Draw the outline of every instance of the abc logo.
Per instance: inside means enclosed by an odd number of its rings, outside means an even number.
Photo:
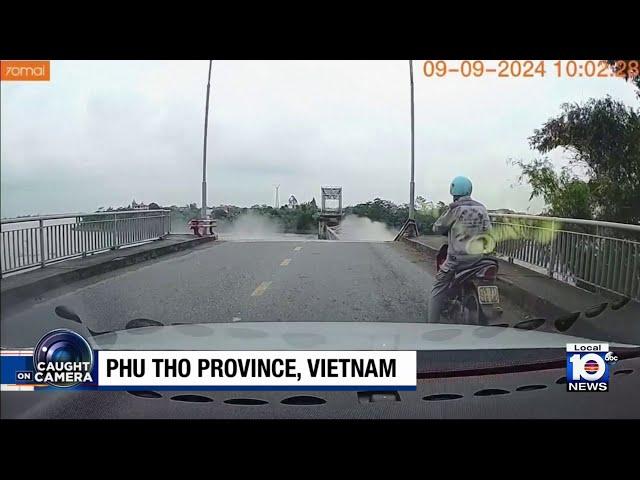
[[[570,380],[575,381],[585,380],[588,381],[598,381],[604,376],[607,370],[606,363],[602,355],[595,353],[579,354],[577,353],[570,356],[570,360],[572,367],[572,375]]]

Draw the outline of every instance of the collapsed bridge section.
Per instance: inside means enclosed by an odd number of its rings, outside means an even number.
[[[343,215],[342,210],[342,187],[321,187],[321,211],[318,223],[318,238],[323,239],[336,240],[339,238],[336,229],[340,224]]]

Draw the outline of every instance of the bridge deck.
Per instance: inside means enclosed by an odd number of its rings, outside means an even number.
[[[335,242],[301,239],[297,241],[213,242],[185,253],[174,253],[159,259],[71,282],[59,282],[57,288],[26,299],[9,310],[4,299],[10,296],[5,280],[27,279],[33,272],[17,275],[15,279],[3,279],[2,326],[3,345],[12,346],[30,345],[53,327],[70,323],[59,320],[53,313],[56,306],[65,305],[76,311],[94,331],[120,330],[133,318],[148,318],[164,324],[269,321],[424,322],[434,273],[432,260],[401,242]],[[637,306],[634,302],[614,312],[610,309],[592,318],[582,318],[567,334],[640,344],[640,326],[637,320]],[[555,292],[569,307],[582,310],[597,303],[595,296],[530,272],[520,275],[520,282],[542,280],[544,288],[530,284],[536,295],[549,291]],[[512,325],[536,315],[515,304],[505,294],[505,315],[499,322]],[[59,266],[59,271],[77,262],[111,258],[109,264],[118,263],[115,256],[125,255],[125,250],[98,255],[93,259],[73,260]],[[553,328],[552,321],[545,323],[544,329]],[[147,249],[160,248],[161,240]],[[501,274],[509,275],[508,267],[504,267]],[[240,329],[239,334],[251,334]]]

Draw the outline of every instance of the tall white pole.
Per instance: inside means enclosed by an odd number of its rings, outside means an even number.
[[[415,200],[414,199],[415,192],[414,173],[414,88],[413,75],[412,60],[409,61],[410,79],[411,105],[411,170],[410,193],[409,215],[409,219],[414,220],[415,216],[414,211]]]
[[[202,186],[202,197],[201,218],[206,218],[207,212],[207,196],[206,173],[206,164],[207,144],[208,122],[209,107],[210,87],[210,82],[212,67],[212,59],[209,62],[208,80],[207,84],[206,101],[205,115],[204,132],[203,159]]]
[[[413,70],[412,60],[409,60],[410,88],[410,101],[411,123],[411,170],[410,189],[409,210],[409,214],[408,218],[396,236],[395,241],[399,240],[403,237],[409,236],[410,237],[419,235],[418,230],[415,220],[415,184],[414,180],[415,172],[414,149],[414,93]]]

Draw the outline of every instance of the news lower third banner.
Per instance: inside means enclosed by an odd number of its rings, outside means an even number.
[[[32,391],[38,389],[120,390],[387,390],[416,390],[416,351],[118,351],[106,350],[94,351],[82,342],[69,346],[69,341],[58,339],[42,346],[42,340],[34,350],[3,350],[1,357],[2,391]]]

